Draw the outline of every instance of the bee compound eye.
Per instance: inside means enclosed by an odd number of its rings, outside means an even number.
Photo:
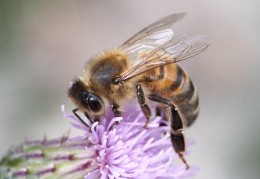
[[[102,106],[99,100],[96,96],[90,96],[88,99],[88,101],[89,109],[94,112],[99,112],[102,108]]]

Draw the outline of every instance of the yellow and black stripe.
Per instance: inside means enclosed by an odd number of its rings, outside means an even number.
[[[145,86],[150,90],[152,98],[148,97],[152,100],[176,107],[183,121],[188,127],[194,122],[198,115],[199,111],[199,100],[197,91],[191,80],[186,73],[181,67],[176,64],[169,64],[171,65],[162,66],[153,70],[152,70],[145,75]]]

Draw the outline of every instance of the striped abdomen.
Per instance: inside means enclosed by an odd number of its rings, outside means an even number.
[[[168,101],[170,105],[174,105],[177,109],[179,114],[186,125],[189,126],[193,123],[198,115],[199,111],[199,104],[198,93],[191,80],[186,73],[181,67],[176,64],[169,64],[171,65],[162,66],[151,71],[147,73],[145,80],[145,84],[152,94],[159,96]]]

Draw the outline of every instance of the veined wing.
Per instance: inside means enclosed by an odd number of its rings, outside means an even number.
[[[184,17],[185,15],[184,13],[181,13],[177,14],[173,14],[165,17],[157,21],[146,27],[134,35],[125,42],[118,48],[120,48],[127,52],[134,59],[136,59],[140,53],[140,52],[145,51],[150,51],[154,49],[159,47],[169,41],[174,37],[174,32],[170,27],[176,22]]]
[[[204,36],[201,35],[197,36],[177,36],[173,38],[169,41],[157,48],[153,50],[146,54],[137,61],[136,63],[132,64],[130,68],[123,73],[120,77],[121,81],[125,81],[131,78],[143,73],[147,71],[158,67],[161,66],[185,60],[198,54],[205,50],[208,46],[209,46],[210,42],[207,36]]]

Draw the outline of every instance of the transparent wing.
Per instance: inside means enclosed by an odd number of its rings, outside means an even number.
[[[120,78],[124,81],[147,71],[155,68],[161,66],[182,61],[189,58],[194,56],[200,53],[206,49],[209,46],[210,42],[207,36],[204,36],[201,35],[197,36],[177,36],[173,38],[169,41],[163,44],[159,47],[155,49],[144,55],[135,63],[131,65],[131,67],[122,74]]]
[[[133,36],[121,45],[120,48],[122,49],[132,56],[133,59],[137,59],[136,58],[141,51],[150,51],[161,46],[173,38],[174,34],[173,30],[169,27],[172,25],[176,22],[184,17],[185,15],[184,13],[180,13],[178,14],[173,14],[163,18],[153,23],[140,31]]]

